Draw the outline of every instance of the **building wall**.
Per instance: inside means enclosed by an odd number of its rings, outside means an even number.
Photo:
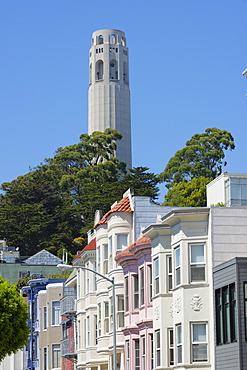
[[[40,364],[41,370],[44,366],[44,348],[47,348],[48,360],[48,369],[56,368],[57,369],[61,369],[61,359],[60,342],[62,338],[62,329],[60,323],[61,322],[60,315],[60,308],[59,311],[59,315],[55,314],[56,317],[53,317],[54,313],[53,302],[58,302],[60,307],[60,300],[62,296],[63,290],[63,283],[54,283],[46,285],[46,290],[40,291],[38,295],[39,322],[39,354]],[[55,358],[53,363],[53,356],[55,355],[53,345],[59,346],[59,359],[57,362]],[[44,322],[44,306],[47,311],[47,323]],[[60,365],[55,367],[54,364]],[[53,322],[54,318],[56,320]]]

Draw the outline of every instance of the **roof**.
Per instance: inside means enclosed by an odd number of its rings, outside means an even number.
[[[149,237],[140,237],[137,241],[128,247],[126,248],[120,253],[115,257],[116,262],[117,261],[122,258],[125,257],[129,257],[134,256],[134,252],[133,254],[132,251],[136,246],[146,245],[150,244],[151,241]]]
[[[30,257],[27,258],[23,263],[23,264],[30,265],[53,265],[55,266],[63,262],[62,261],[62,260],[54,255],[48,251],[44,249]]]
[[[84,251],[96,250],[96,238],[93,238],[78,254],[74,257],[73,262],[76,259],[81,257],[82,253],[86,252]]]
[[[101,219],[101,220],[93,227],[96,228],[100,225],[105,224],[107,224],[107,219],[112,213],[119,212],[132,212],[129,197],[125,197],[123,198],[110,209]]]

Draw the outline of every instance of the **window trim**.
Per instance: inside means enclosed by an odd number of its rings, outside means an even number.
[[[181,285],[181,248],[182,247],[178,246],[174,249],[175,257],[175,286],[177,286]],[[179,262],[178,260],[178,256],[177,254],[179,250]],[[178,275],[179,277],[179,283],[178,280]]]
[[[189,246],[189,259],[190,277],[190,283],[194,284],[197,283],[206,282],[206,244],[204,243],[190,243]],[[192,262],[192,247],[196,247],[197,246],[203,246],[203,257],[204,261],[202,262]],[[192,269],[193,267],[197,267],[199,268],[204,267],[204,279],[198,280],[192,279]]]
[[[192,322],[190,323],[191,335],[191,363],[205,363],[209,361],[209,355],[208,350],[209,352],[208,341],[208,322],[204,322],[204,321],[202,322]],[[201,360],[195,360],[194,357],[194,352],[193,350],[194,346],[198,345],[199,344],[206,345],[206,349],[207,359]],[[206,335],[206,340],[204,341],[195,341],[194,338],[194,334],[193,327],[197,325],[204,325],[206,330],[205,329]]]
[[[154,295],[156,295],[160,293],[160,286],[159,282],[160,278],[160,264],[159,257],[157,257],[153,260],[154,264]]]

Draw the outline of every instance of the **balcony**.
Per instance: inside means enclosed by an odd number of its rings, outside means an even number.
[[[63,339],[61,342],[61,357],[67,358],[69,359],[73,359],[77,358],[76,348],[75,339],[73,338],[66,338],[68,339]]]
[[[64,316],[72,316],[76,314],[75,299],[76,298],[75,295],[68,295],[64,297],[60,300],[60,305],[61,315]]]

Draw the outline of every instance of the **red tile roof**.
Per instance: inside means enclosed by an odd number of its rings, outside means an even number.
[[[85,247],[81,252],[81,253],[85,251],[86,250],[96,250],[96,238],[93,238]]]
[[[145,245],[149,245],[151,241],[152,240],[148,237],[140,237],[137,241],[125,249],[116,256],[115,259],[117,262],[120,258],[124,257],[133,256],[135,255],[130,251],[133,249],[137,246]]]
[[[127,197],[123,198],[112,208],[112,209],[108,211],[94,227],[95,228],[99,227],[98,226],[103,224],[107,224],[107,219],[112,213],[119,212],[132,212],[132,211],[129,198]]]

